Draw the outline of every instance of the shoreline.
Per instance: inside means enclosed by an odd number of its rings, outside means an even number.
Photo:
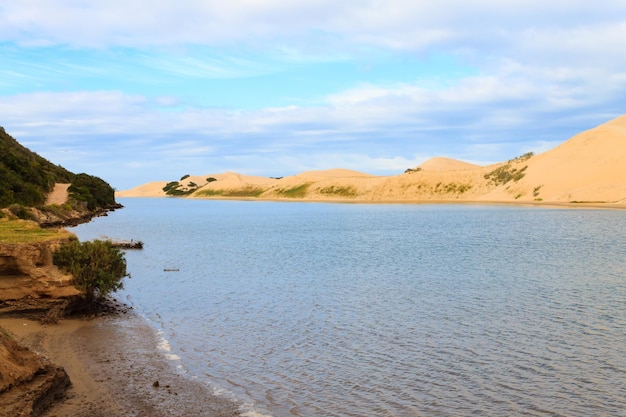
[[[7,329],[17,342],[65,369],[72,383],[64,400],[54,403],[43,416],[110,417],[123,415],[130,416],[181,416],[196,415],[200,416],[233,417],[242,415],[240,405],[225,397],[216,396],[209,385],[185,376],[176,366],[176,362],[167,359],[163,351],[159,350],[159,340],[155,330],[137,314],[131,312],[89,319],[72,318],[60,320],[58,324],[43,325],[36,321],[20,318],[0,318],[0,328]]]
[[[352,199],[333,199],[267,198],[245,197],[197,197],[193,196],[187,197],[165,196],[129,196],[120,196],[116,198],[143,199],[178,199],[201,200],[233,201],[271,202],[302,203],[356,204],[389,205],[490,205],[546,207],[581,209],[605,209],[626,210],[626,202],[571,202],[549,201],[512,201],[490,200],[374,200]]]

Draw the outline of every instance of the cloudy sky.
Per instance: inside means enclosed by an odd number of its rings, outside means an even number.
[[[285,176],[312,169],[347,168],[380,175],[395,175],[434,156],[447,156],[481,164],[506,160],[528,151],[543,152],[577,133],[626,113],[626,3],[622,0],[471,0],[122,0],[4,0],[0,2],[0,126],[27,147],[70,170],[98,175],[120,190],[155,180],[176,180],[186,174],[204,174],[234,171],[250,175]]]

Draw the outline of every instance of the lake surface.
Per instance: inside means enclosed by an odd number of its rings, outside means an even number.
[[[368,205],[163,199],[120,199],[125,208],[71,230],[82,240],[105,237],[143,240],[144,250],[127,252],[128,270],[132,275],[119,298],[130,301],[163,335],[168,353],[187,373],[252,406],[257,413],[277,416],[619,416],[626,410],[626,211],[467,205]]]

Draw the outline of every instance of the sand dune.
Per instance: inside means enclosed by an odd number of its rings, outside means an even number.
[[[346,169],[336,168],[334,169],[313,171],[309,171],[298,174],[294,177],[311,179],[328,178],[343,178],[372,177],[372,175],[352,170]]]
[[[456,170],[477,169],[481,166],[454,159],[443,157],[435,157],[428,160],[418,167],[425,171],[447,171]]]
[[[116,191],[116,197],[162,197],[166,196],[165,192],[163,191],[163,187],[168,183],[165,181],[158,181],[154,182],[150,182],[130,189],[121,191]]]
[[[520,182],[520,186],[541,186],[538,194],[546,200],[555,201],[596,201],[609,202],[623,200],[626,196],[626,115],[612,121],[577,135],[555,148],[529,160],[527,175]]]
[[[431,158],[419,167],[398,175],[383,177],[345,169],[310,171],[279,179],[228,173],[188,177],[184,183],[194,182],[199,188],[192,197],[282,199],[344,201],[367,202],[472,201],[554,203],[586,203],[626,204],[626,115],[579,134],[553,149],[538,155],[528,155],[485,167],[458,160],[442,157]],[[155,182],[117,193],[119,197],[134,196],[164,196],[162,188],[167,182]],[[215,180],[206,182],[210,176]]]

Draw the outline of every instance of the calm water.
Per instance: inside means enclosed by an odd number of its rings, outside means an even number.
[[[626,410],[626,212],[462,205],[358,205],[159,199],[122,199],[126,208],[73,229],[82,240],[105,237],[144,240],[145,250],[126,252],[131,275],[122,294],[162,333],[185,371],[251,405],[259,413],[278,416],[619,416]]]

